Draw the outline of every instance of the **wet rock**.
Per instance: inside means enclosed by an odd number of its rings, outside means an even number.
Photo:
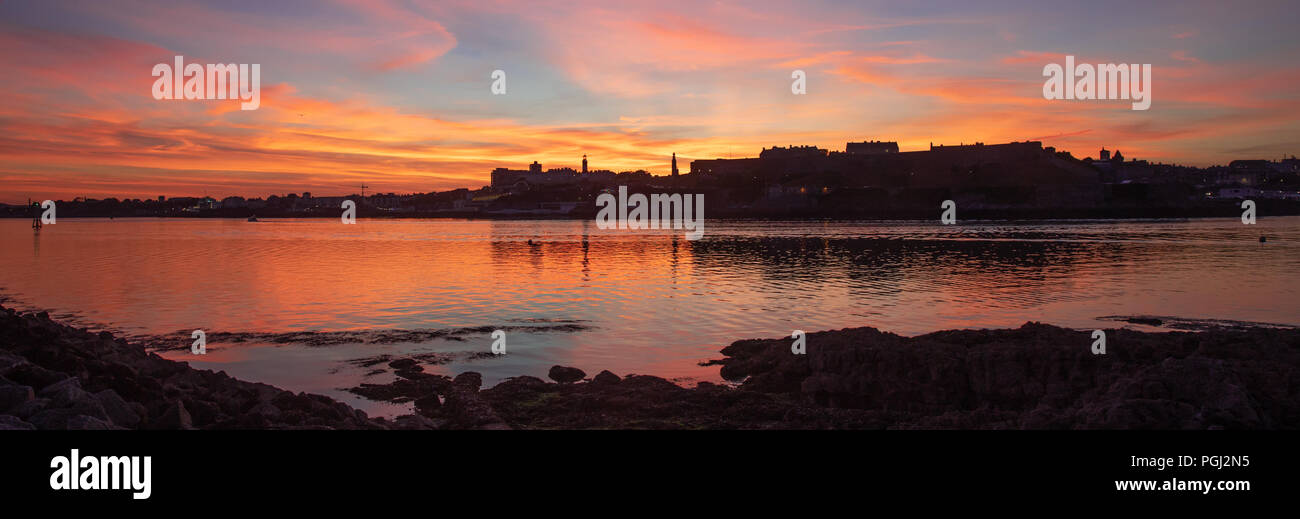
[[[418,362],[413,359],[407,358],[398,359],[388,363],[388,366],[398,370],[410,370],[414,368],[418,368],[419,366]]]
[[[448,420],[450,426],[462,429],[495,429],[508,428],[492,407],[477,391],[461,390],[453,384],[453,391],[449,392],[440,409],[440,414]]]
[[[470,371],[462,373],[458,375],[452,380],[451,385],[458,390],[463,391],[477,391],[481,388],[482,382],[482,377],[480,373]]]
[[[398,379],[386,385],[362,385],[349,391],[378,400],[414,402],[418,414],[393,420],[368,419],[365,414],[321,395],[297,394],[168,361],[132,343],[63,326],[45,317],[0,308],[0,406],[10,399],[9,409],[0,409],[0,428],[43,429],[138,427],[161,428],[642,428],[646,429],[743,428],[855,428],[1027,428],[1300,429],[1300,330],[1235,328],[1198,332],[1147,333],[1107,329],[1108,355],[1091,355],[1089,333],[1033,323],[1011,330],[950,330],[908,338],[867,328],[809,333],[807,355],[791,355],[788,338],[737,341],[723,350],[721,374],[737,386],[702,383],[688,390],[660,377],[600,373],[588,384],[573,384],[586,376],[580,369],[555,366],[550,383],[535,377],[515,377],[483,390],[481,374],[471,372],[452,378],[418,371],[422,358],[377,361],[396,365]]]
[[[536,391],[545,390],[549,387],[554,387],[554,384],[548,383],[541,379],[531,376],[518,376],[509,378],[497,385],[492,389],[497,390],[510,392],[523,390],[530,391]]]
[[[1151,326],[1158,327],[1163,325],[1163,320],[1158,318],[1146,317],[1132,317],[1127,319],[1127,321],[1136,324],[1141,324]]]
[[[433,394],[414,400],[414,406],[418,413],[424,416],[433,418],[437,416],[442,406],[441,401],[437,395]]]
[[[571,367],[555,365],[551,367],[548,373],[548,378],[560,383],[572,383],[583,379],[587,375],[580,369]]]
[[[25,423],[39,415],[37,427],[60,428],[74,427],[99,428],[105,423],[113,427],[182,428],[258,428],[269,427],[388,428],[389,422],[373,419],[347,405],[319,395],[293,394],[268,385],[239,381],[223,373],[193,369],[186,363],[166,360],[136,344],[113,337],[111,333],[93,333],[59,324],[40,314],[22,314],[0,307],[0,396],[1,411]],[[364,364],[391,363],[400,379],[389,385],[358,388],[353,391],[389,401],[424,400],[421,407],[432,410],[437,394],[448,389],[452,381],[448,377],[423,373],[421,363],[438,361],[442,358],[414,356],[408,359],[377,358]],[[482,378],[474,375],[461,378],[462,388],[477,390]]]
[[[418,365],[411,368],[399,370],[395,371],[395,374],[400,377],[413,380],[419,379],[430,375],[423,373],[423,367]]]

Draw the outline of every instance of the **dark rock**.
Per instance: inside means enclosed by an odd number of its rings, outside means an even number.
[[[465,373],[453,378],[421,372],[418,356],[404,362],[383,358],[397,370],[398,379],[386,385],[362,385],[349,391],[378,400],[415,403],[417,414],[393,420],[368,419],[365,414],[321,395],[297,394],[168,361],[132,343],[67,327],[40,316],[0,308],[0,404],[11,407],[0,411],[0,428],[97,429],[121,427],[180,428],[568,428],[725,428],[884,429],[955,428],[1300,429],[1300,330],[1239,327],[1198,332],[1146,333],[1123,329],[1107,330],[1108,354],[1092,355],[1089,333],[1033,323],[1011,330],[950,330],[908,338],[865,327],[809,334],[807,355],[793,355],[787,338],[737,341],[724,349],[720,375],[737,386],[702,383],[688,390],[660,377],[600,373],[588,384],[573,384],[586,376],[581,370],[556,365],[549,374],[558,384],[531,377],[513,377],[485,390],[479,373]]]
[[[178,401],[167,403],[163,408],[163,412],[155,419],[150,421],[150,427],[158,429],[188,429],[192,428],[192,419],[182,402]]]
[[[30,417],[46,409],[50,399],[40,398],[35,398],[9,409],[7,413],[18,417],[25,420],[29,421]]]
[[[259,402],[246,412],[248,415],[264,417],[268,422],[275,422],[279,420],[283,414],[281,410],[273,404],[266,402]]]
[[[405,430],[428,430],[439,429],[439,423],[426,417],[418,415],[403,415],[398,417],[394,421],[394,429]]]
[[[69,408],[56,408],[52,409],[46,409],[36,413],[25,420],[39,429],[44,430],[64,430],[68,429],[69,420],[74,417],[81,416],[77,411]]]
[[[62,380],[70,378],[69,375],[55,371],[30,363],[25,363],[14,366],[2,375],[21,384],[27,385],[38,391],[47,386]]]
[[[440,409],[440,414],[448,420],[450,425],[456,428],[467,429],[496,429],[509,428],[496,413],[488,402],[475,390],[461,390],[453,383],[453,391],[449,392]]]
[[[0,430],[36,430],[35,426],[12,415],[0,415]]]
[[[442,405],[439,398],[435,393],[415,400],[414,405],[416,409],[421,415],[429,417],[436,417]]]
[[[402,359],[398,359],[388,363],[388,366],[400,370],[407,370],[419,367],[418,362],[413,359],[404,358]]]
[[[452,380],[451,385],[457,389],[463,391],[477,391],[481,388],[482,382],[482,377],[480,373],[470,371],[462,373],[458,375]]]
[[[128,428],[135,428],[142,420],[138,404],[134,406],[127,402],[112,389],[106,389],[93,395],[103,409],[113,425]]]
[[[122,429],[106,421],[94,417],[83,415],[76,415],[67,419],[66,426],[66,430],[105,430]]]
[[[592,385],[612,385],[620,382],[622,378],[607,370],[603,370],[592,379]]]
[[[7,411],[35,399],[35,395],[31,387],[23,385],[16,385],[10,385],[0,386],[0,412]]]
[[[685,389],[667,380],[660,377],[647,375],[630,375],[622,380],[622,386],[631,389],[646,390],[658,392],[668,392],[685,391]]]
[[[192,418],[192,423],[196,428],[200,428],[216,422],[220,420],[224,414],[218,403],[192,398],[186,398],[181,401]]]
[[[518,376],[509,378],[497,385],[493,389],[499,391],[511,392],[526,391],[530,392],[541,391],[555,387],[555,385],[533,376]]]
[[[80,379],[74,378],[67,378],[51,384],[40,390],[39,394],[41,397],[51,399],[51,405],[58,407],[66,407],[74,405],[78,401],[83,400],[90,395],[81,388]]]
[[[548,377],[553,380],[560,383],[572,383],[583,379],[587,375],[581,369],[570,367],[556,365],[551,367],[548,373]]]
[[[109,415],[100,402],[95,396],[81,388],[79,378],[68,378],[47,386],[39,392],[41,397],[49,399],[48,407],[55,408],[65,408],[73,410],[76,414],[89,416],[105,421],[109,419]]]
[[[0,350],[0,375],[6,374],[12,369],[23,364],[30,364],[23,357],[10,353],[6,351]]]

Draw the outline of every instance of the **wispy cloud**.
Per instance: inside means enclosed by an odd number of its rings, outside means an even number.
[[[1241,155],[1278,156],[1300,149],[1300,66],[1276,58],[1300,52],[1300,42],[1274,37],[1287,31],[1285,3],[1262,2],[1251,10],[1230,10],[1211,2],[1188,2],[1176,13],[1136,4],[1142,24],[1114,18],[1105,10],[1073,9],[1065,13],[940,2],[919,6],[890,3],[662,2],[614,4],[585,1],[505,1],[333,0],[308,3],[121,0],[110,2],[0,3],[0,65],[5,71],[0,97],[0,201],[15,202],[30,196],[153,196],[197,193],[259,195],[294,190],[339,194],[364,181],[383,190],[412,192],[484,185],[492,167],[528,164],[573,165],[586,153],[596,168],[667,170],[667,157],[675,151],[681,160],[752,155],[764,146],[804,143],[839,148],[849,139],[896,138],[904,149],[923,149],[928,143],[1038,139],[1082,155],[1104,146],[1123,149],[1126,155],[1197,164],[1224,163]],[[1041,95],[1043,65],[1062,62],[1067,54],[1089,63],[1153,63],[1155,74],[1153,109],[1138,114],[1122,103],[1046,101]],[[179,54],[194,62],[263,63],[262,107],[252,112],[218,101],[156,101],[150,96],[151,66]],[[497,68],[509,72],[509,95],[491,96],[488,73]],[[808,96],[790,95],[790,69],[808,73]]]

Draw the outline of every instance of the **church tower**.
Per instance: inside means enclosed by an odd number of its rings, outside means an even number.
[[[588,164],[587,157],[584,153],[582,160],[582,171],[581,169],[582,174],[587,174],[588,172]]]
[[[677,177],[679,173],[676,157],[674,151],[672,158],[671,173],[673,177]]]

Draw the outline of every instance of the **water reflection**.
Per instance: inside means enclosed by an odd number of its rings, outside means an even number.
[[[1076,327],[1115,326],[1099,316],[1155,314],[1300,324],[1293,298],[1300,259],[1300,218],[1276,218],[1245,227],[1235,220],[1005,223],[965,223],[956,227],[912,222],[710,222],[704,240],[687,241],[677,232],[634,233],[598,229],[589,221],[361,220],[345,227],[334,220],[265,221],[125,219],[116,221],[65,219],[35,235],[24,220],[0,221],[0,292],[12,305],[52,309],[57,314],[142,335],[162,335],[201,329],[218,334],[489,328],[555,322],[583,322],[584,330],[571,333],[512,332],[510,356],[485,359],[462,355],[439,370],[483,372],[488,382],[520,374],[543,376],[551,364],[575,365],[584,369],[714,379],[717,370],[696,365],[739,338],[788,336],[790,331],[872,326],[907,335],[951,328],[1016,326],[1031,320]],[[342,361],[377,353],[487,350],[491,339],[470,333],[451,339],[381,344],[332,344],[325,349],[287,342],[259,349],[257,343],[209,344],[218,354],[202,360],[233,373],[328,393],[351,383],[329,375]],[[1267,245],[1257,242],[1261,231],[1270,235]]]

